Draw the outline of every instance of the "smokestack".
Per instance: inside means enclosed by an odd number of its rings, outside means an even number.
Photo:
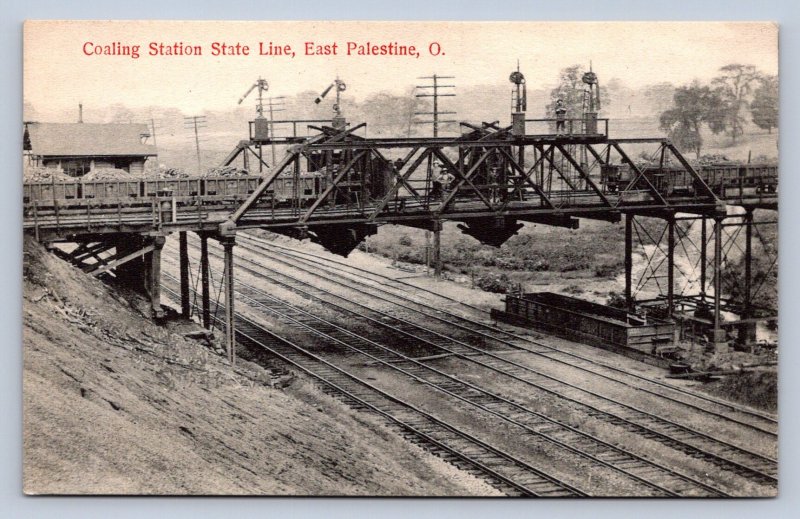
[[[78,123],[83,123],[83,108],[82,103],[79,103],[79,112]]]

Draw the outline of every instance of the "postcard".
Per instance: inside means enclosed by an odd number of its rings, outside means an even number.
[[[39,21],[24,23],[23,118],[23,489],[31,495],[444,496],[473,497],[772,497],[778,494],[778,25],[764,22],[687,22]]]

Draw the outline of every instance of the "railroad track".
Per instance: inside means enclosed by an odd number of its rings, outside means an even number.
[[[262,263],[242,257],[243,262],[256,265],[259,270],[239,264],[254,275],[293,291],[306,298],[313,299],[371,322],[379,327],[392,330],[486,368],[568,401],[586,410],[587,414],[640,435],[654,440],[694,457],[703,459],[720,467],[764,484],[773,485],[777,484],[777,461],[724,441],[590,391],[543,374],[529,367],[510,361],[488,351],[462,342],[416,324],[366,306],[272,269]],[[380,316],[379,320],[354,311],[310,293],[309,289],[362,308]],[[272,276],[265,275],[264,270],[289,280],[283,281]],[[481,354],[482,360],[475,358],[476,353]]]
[[[778,420],[772,415],[646,377],[636,373],[571,352],[562,350],[545,343],[439,308],[431,313],[429,304],[410,297],[403,289],[388,290],[384,287],[394,284],[400,284],[485,314],[484,310],[441,294],[333,259],[271,243],[246,234],[240,234],[239,244],[288,258],[301,264],[284,262],[293,267],[312,273],[307,266],[312,266],[314,275],[320,275],[319,267],[324,267],[327,275],[346,280],[344,284],[349,288],[354,289],[353,285],[362,287],[375,297],[394,304],[399,304],[433,319],[511,347],[517,348],[591,374],[682,405],[704,413],[759,432],[777,438]],[[742,415],[750,417],[752,421],[747,421],[707,407],[708,404]],[[346,277],[340,267],[357,272],[356,278]],[[535,351],[519,344],[526,343],[538,346]],[[628,377],[637,383],[621,380],[619,374]],[[384,286],[365,283],[366,278]],[[328,281],[337,282],[329,277]]]
[[[659,496],[667,497],[682,496],[703,496],[724,497],[730,495],[708,484],[618,447],[568,425],[526,408],[510,400],[483,389],[405,355],[392,348],[359,335],[303,309],[285,302],[255,287],[239,282],[235,291],[249,306],[263,309],[277,317],[282,323],[313,334],[334,345],[345,348],[402,375],[436,390],[448,398],[465,403],[523,430],[535,440],[543,440],[584,458],[590,462],[618,473]]]
[[[564,482],[448,423],[400,399],[385,392],[361,378],[333,364],[293,342],[277,335],[245,316],[237,314],[237,341],[248,346],[264,350],[318,381],[326,390],[352,407],[376,414],[401,431],[403,435],[459,468],[484,479],[496,488],[509,495],[540,497],[588,497],[590,494]],[[171,286],[164,285],[165,292],[175,300],[180,302],[180,296]],[[225,326],[216,316],[217,310],[224,307],[218,303],[213,311],[215,324]],[[174,285],[179,282],[173,275],[163,274]]]

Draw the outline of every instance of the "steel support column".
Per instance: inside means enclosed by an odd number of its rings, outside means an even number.
[[[435,220],[433,223],[433,253],[434,275],[437,279],[441,277],[442,273],[441,250],[441,241],[440,236],[442,225],[441,220]]]
[[[153,317],[158,318],[163,317],[164,313],[161,306],[161,252],[166,240],[165,236],[157,236],[152,239],[154,248],[150,255],[150,259],[149,278],[151,305]]]
[[[225,324],[227,357],[232,366],[235,365],[236,354],[235,353],[235,328],[234,305],[234,278],[233,249],[235,242],[235,238],[227,238],[222,241],[224,252],[224,280],[223,280],[225,291],[225,315],[226,319]]]
[[[668,272],[667,275],[667,303],[668,315],[671,317],[674,311],[674,273],[675,267],[674,263],[675,243],[675,224],[676,224],[674,215],[672,215],[667,219],[668,233],[667,268]]]
[[[191,314],[190,287],[189,272],[189,260],[187,235],[184,230],[179,233],[179,252],[180,274],[181,311],[182,316],[188,319]]]
[[[752,317],[752,307],[751,303],[752,291],[752,241],[753,219],[753,208],[747,208],[744,216],[745,234],[745,246],[744,263],[745,261],[743,304],[743,311],[741,319],[746,320]],[[744,322],[739,329],[737,339],[740,344],[746,344],[755,340],[755,323]]]
[[[700,291],[701,301],[705,302],[706,297],[707,275],[707,244],[708,240],[707,235],[707,218],[702,215],[701,222],[701,232],[700,255]]]
[[[624,253],[625,275],[625,293],[624,293],[626,304],[628,311],[633,311],[632,288],[632,249],[633,237],[632,235],[634,214],[625,214],[625,249]]]
[[[201,271],[200,275],[201,281],[201,293],[202,323],[206,329],[211,329],[210,308],[209,265],[207,236],[203,234],[200,235],[201,245],[201,252],[200,265]]]
[[[425,257],[426,271],[426,275],[430,275],[431,259],[431,232],[425,229]]]
[[[726,332],[722,327],[721,312],[721,278],[722,256],[722,218],[714,217],[714,235],[715,239],[714,248],[714,295],[713,334],[713,341],[717,351],[727,351]]]

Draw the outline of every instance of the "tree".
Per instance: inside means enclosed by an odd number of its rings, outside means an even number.
[[[550,102],[546,107],[547,117],[553,117],[555,113],[554,110],[557,99],[562,99],[564,105],[567,110],[566,118],[580,118],[583,114],[583,105],[584,87],[586,86],[582,81],[582,77],[585,71],[584,66],[576,64],[562,69],[559,75],[559,85],[550,91]],[[606,105],[609,101],[606,88],[600,88],[601,105]]]
[[[604,83],[601,96],[602,107],[607,116],[618,118],[624,118],[632,116],[633,112],[631,107],[634,103],[636,96],[635,91],[626,85],[623,81],[618,78],[614,77]]]
[[[755,91],[753,95],[753,100],[750,105],[752,120],[759,128],[766,129],[771,133],[772,128],[778,128],[778,80],[776,76],[766,76],[760,79],[760,85]]]
[[[119,103],[115,103],[108,108],[109,112],[111,113],[109,123],[121,123],[123,124],[132,123],[135,117],[134,112],[123,104]]]
[[[566,118],[578,118],[581,114],[583,99],[583,89],[581,78],[583,71],[583,67],[577,64],[560,70],[558,85],[550,91],[550,98],[551,102],[546,107],[548,117],[553,117],[555,114],[554,108],[557,100],[561,99],[567,111]]]
[[[676,88],[672,83],[666,82],[662,82],[645,86],[642,91],[646,104],[647,108],[651,114],[659,114],[669,109],[671,105]]]
[[[729,64],[720,69],[721,75],[712,80],[712,85],[717,91],[724,104],[723,118],[720,122],[729,132],[735,144],[737,136],[743,134],[744,121],[743,109],[748,107],[753,85],[760,78],[760,74],[753,65]]]
[[[404,94],[399,96],[388,92],[378,92],[368,97],[362,102],[357,104],[353,111],[353,120],[362,120],[367,122],[370,129],[370,133],[376,135],[403,135],[410,136],[413,129],[414,113],[423,110],[421,98],[414,97],[412,88]]]
[[[699,159],[703,142],[700,129],[705,122],[714,133],[719,133],[722,128],[718,123],[723,108],[723,104],[718,92],[706,86],[702,86],[696,81],[690,85],[676,88],[673,98],[673,107],[663,112],[660,117],[660,126],[668,135],[678,148],[684,151],[694,151]]]

